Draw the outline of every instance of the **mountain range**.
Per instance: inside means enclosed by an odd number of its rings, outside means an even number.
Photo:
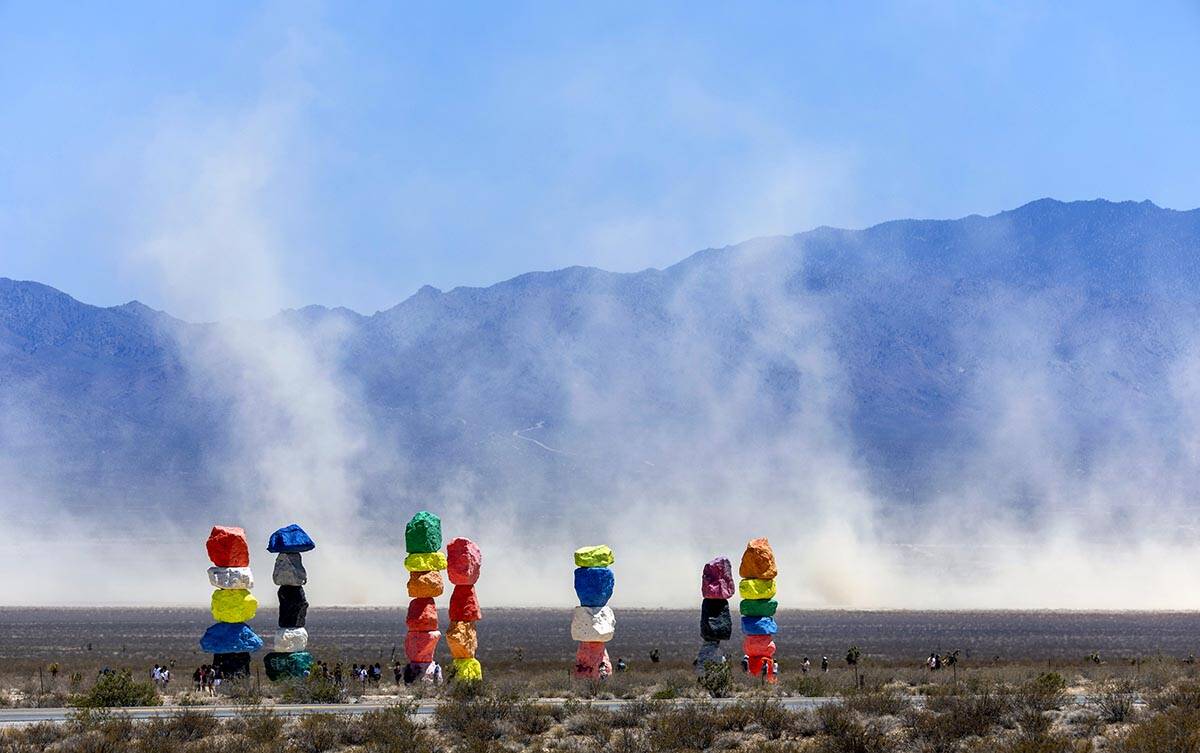
[[[532,515],[600,514],[625,500],[736,500],[774,494],[797,499],[833,484],[853,485],[899,509],[959,495],[984,495],[996,505],[1064,504],[1063,496],[1116,479],[1180,498],[1200,490],[1188,473],[1194,451],[1192,359],[1200,305],[1200,210],[1174,211],[1143,202],[1042,200],[989,217],[890,221],[861,231],[827,228],[701,251],[667,268],[621,274],[580,267],[526,274],[485,288],[422,289],[392,308],[369,315],[315,306],[282,312],[268,322],[188,323],[135,302],[109,308],[90,306],[41,283],[0,279],[0,484],[11,498],[53,495],[70,508],[110,515],[187,515],[250,502],[281,477],[298,480],[283,493],[325,495],[325,481],[305,481],[308,462],[282,469],[272,449],[308,442],[319,457],[332,445],[352,496],[371,514],[408,509],[440,494],[481,506],[500,502]]]

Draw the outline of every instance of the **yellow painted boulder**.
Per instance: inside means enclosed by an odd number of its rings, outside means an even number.
[[[774,579],[758,579],[744,578],[739,581],[739,593],[742,599],[757,600],[761,599],[766,600],[772,599],[776,594],[776,584]]]
[[[578,548],[574,553],[574,559],[576,567],[607,567],[613,564],[615,559],[611,548],[605,545],[597,545]]]
[[[238,623],[247,622],[255,616],[258,604],[257,599],[246,589],[222,589],[214,591],[211,603],[211,612],[215,621],[227,623]]]
[[[453,659],[464,659],[474,657],[478,647],[478,640],[476,627],[473,622],[457,621],[451,623],[446,635],[447,642]]]
[[[460,682],[472,682],[481,681],[483,676],[481,664],[476,658],[455,658],[453,661],[455,672],[454,680]]]
[[[427,553],[416,553],[408,554],[404,561],[404,565],[407,571],[412,572],[421,572],[445,570],[447,566],[447,558],[445,554],[441,552],[436,551]]]

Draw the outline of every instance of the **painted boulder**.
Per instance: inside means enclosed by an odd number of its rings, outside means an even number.
[[[406,619],[406,626],[409,631],[434,631],[438,629],[438,611],[433,598],[425,597],[412,599],[409,604]]]
[[[474,622],[482,619],[482,613],[476,593],[475,587],[470,585],[454,586],[449,605],[449,619],[453,621]]]
[[[583,547],[574,551],[574,559],[576,567],[609,567],[616,561],[611,548],[605,545],[596,545]]]
[[[406,525],[405,535],[406,551],[410,553],[427,553],[439,551],[442,546],[441,520],[435,515],[426,511],[420,511],[414,515]]]
[[[445,554],[436,551],[425,553],[414,553],[407,555],[404,561],[404,566],[407,571],[412,572],[436,571],[446,569],[447,565],[447,558]]]
[[[731,599],[735,592],[731,561],[725,557],[717,557],[705,564],[702,573],[702,597],[708,599]]]
[[[582,679],[601,679],[612,674],[612,665],[604,642],[581,642],[578,646],[573,676]]]
[[[580,604],[584,606],[597,607],[605,606],[611,598],[614,588],[614,576],[612,570],[607,567],[579,567],[574,570],[574,587]]]
[[[251,654],[247,652],[232,652],[228,653],[218,653],[214,654],[212,663],[215,669],[219,670],[224,678],[230,678],[248,676],[251,671]]]
[[[208,555],[213,564],[218,567],[248,567],[250,563],[248,542],[244,530],[238,527],[214,526],[211,531],[206,543],[206,547]]]
[[[301,554],[297,552],[282,552],[277,555],[273,572],[273,582],[279,586],[304,586],[307,582],[307,573],[303,563]]]
[[[774,553],[766,538],[758,538],[750,541],[745,550],[740,564],[739,573],[742,578],[769,580],[776,578],[778,574]]]
[[[739,581],[739,593],[742,599],[755,599],[768,600],[774,598],[777,590],[775,580],[747,579],[743,579]]]
[[[745,599],[740,602],[739,609],[741,615],[755,617],[771,617],[775,615],[778,607],[778,602],[773,599]]]
[[[213,592],[211,600],[211,613],[214,620],[227,623],[238,623],[247,622],[255,616],[258,604],[257,600],[247,589],[221,589]]]
[[[607,606],[598,608],[592,607],[579,606],[574,608],[571,625],[571,636],[573,640],[580,642],[597,642],[604,643],[612,640],[615,633],[615,616],[611,608]]]
[[[482,667],[479,661],[473,657],[457,657],[453,659],[454,675],[454,680],[458,682],[476,682],[481,681],[483,676]]]
[[[313,662],[313,656],[305,650],[296,652],[272,652],[264,655],[264,665],[267,678],[272,681],[288,678],[304,678],[310,673]]]
[[[779,631],[775,620],[771,617],[749,617],[743,616],[741,619],[743,635],[774,635]]]
[[[445,637],[453,658],[467,658],[474,657],[478,648],[478,640],[476,626],[471,622],[460,622],[451,622]]]
[[[207,653],[218,654],[252,653],[261,649],[263,645],[262,639],[246,624],[218,622],[207,629],[199,642],[202,650]]]
[[[773,640],[772,635],[767,634],[757,635],[752,634],[744,636],[743,643],[743,653],[748,656],[757,656],[772,657],[776,652],[776,645]]]
[[[315,548],[315,544],[306,532],[297,524],[292,524],[274,531],[270,536],[267,549],[272,553],[298,553],[310,551]]]
[[[297,652],[304,651],[307,647],[308,638],[307,629],[302,628],[281,628],[276,631],[274,638],[273,648],[275,652]]]
[[[309,605],[305,597],[304,588],[297,586],[280,586],[277,593],[279,603],[278,626],[282,628],[296,628],[305,627],[307,610]]]
[[[218,567],[214,566],[207,569],[210,584],[215,588],[222,589],[252,589],[254,584],[253,576],[250,567]]]
[[[482,560],[480,548],[471,540],[459,537],[450,541],[447,546],[447,575],[452,585],[474,585],[478,580],[480,574]]]
[[[444,583],[440,571],[429,571],[427,572],[411,572],[407,587],[409,598],[436,598],[444,593]]]
[[[702,603],[700,628],[701,636],[704,641],[716,641],[729,640],[732,635],[732,620],[727,599],[704,599]]]
[[[405,637],[405,650],[406,656],[410,662],[424,663],[434,661],[434,655],[441,633],[437,631],[409,631]]]

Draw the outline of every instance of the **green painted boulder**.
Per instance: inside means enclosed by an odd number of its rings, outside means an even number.
[[[312,655],[306,651],[288,653],[278,652],[268,653],[264,658],[265,671],[269,680],[274,681],[287,678],[303,678],[309,674],[313,661]]]
[[[420,511],[414,515],[407,525],[405,535],[407,553],[429,553],[436,552],[441,549],[442,541],[441,520],[435,515],[426,511]]]
[[[778,605],[777,601],[773,599],[745,599],[740,602],[740,612],[743,616],[758,617],[769,617],[775,615]]]

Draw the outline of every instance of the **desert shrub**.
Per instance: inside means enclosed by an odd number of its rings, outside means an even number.
[[[252,710],[239,715],[227,721],[225,726],[228,731],[242,736],[252,743],[261,745],[265,744],[276,743],[282,739],[284,728],[284,719],[278,716],[269,710],[262,711]]]
[[[1065,690],[1067,686],[1066,680],[1058,672],[1043,672],[1033,679],[1018,686],[1012,694],[1012,701],[1015,706],[1041,711],[1048,711],[1060,709],[1066,701]]]
[[[284,703],[313,704],[331,704],[344,702],[346,697],[346,690],[338,685],[332,678],[322,676],[315,673],[306,678],[297,678],[283,682],[282,687],[281,699]]]
[[[843,704],[838,703],[821,706],[816,713],[820,729],[824,737],[818,742],[816,750],[822,753],[885,753],[889,748],[884,732],[874,723],[866,724],[860,722],[852,711]]]
[[[433,732],[413,719],[415,703],[405,703],[365,713],[351,722],[346,734],[347,742],[361,746],[366,753],[431,753],[439,748]]]
[[[468,743],[476,745],[482,742],[499,739],[503,733],[498,723],[507,718],[516,704],[510,698],[484,695],[481,690],[475,689],[479,694],[472,696],[467,689],[477,684],[472,683],[459,686],[464,689],[460,695],[452,694],[434,710],[434,722],[438,729],[456,734]]]
[[[909,709],[911,705],[907,697],[893,689],[880,689],[882,690],[849,693],[844,697],[843,702],[847,707],[864,715],[877,716],[897,716]]]
[[[170,750],[176,744],[198,741],[219,731],[220,723],[212,714],[190,709],[185,709],[168,717],[151,719],[139,724],[136,730],[137,736],[145,748],[152,750]]]
[[[41,722],[23,727],[0,728],[0,750],[7,751],[27,751],[32,752],[45,750],[62,739],[69,732],[64,726],[50,722]]]
[[[1195,709],[1173,708],[1138,723],[1112,745],[1113,753],[1200,753],[1200,712]]]
[[[1127,680],[1112,679],[1108,681],[1101,687],[1100,691],[1092,700],[1092,705],[1099,715],[1101,719],[1109,723],[1122,723],[1131,719],[1134,711],[1134,706],[1137,699],[1137,693],[1133,683]]]
[[[665,708],[663,703],[650,700],[637,700],[622,705],[610,712],[609,717],[610,723],[614,728],[625,729],[637,728],[643,725],[652,715]]]
[[[604,710],[592,708],[586,708],[566,719],[566,730],[571,735],[590,739],[599,750],[607,746],[613,729],[610,714]]]
[[[648,740],[653,750],[706,750],[712,747],[720,733],[724,731],[720,710],[708,704],[693,703],[684,705],[663,708],[650,718]]]
[[[509,720],[520,734],[527,736],[542,734],[547,731],[557,722],[564,718],[561,707],[527,701],[515,705],[510,711]]]
[[[1165,711],[1171,708],[1192,709],[1200,709],[1200,683],[1193,680],[1184,680],[1177,684],[1164,688],[1148,697],[1148,706],[1157,711]]]
[[[729,661],[711,661],[704,664],[701,675],[698,680],[699,686],[713,698],[723,698],[731,696],[733,692],[732,670]]]
[[[155,706],[161,703],[153,683],[136,681],[128,671],[103,674],[88,691],[71,697],[70,705],[79,708],[102,708],[148,706]]]
[[[825,678],[820,675],[812,674],[802,674],[794,676],[788,676],[782,680],[782,688],[791,695],[807,697],[824,697],[832,694],[832,690]]]
[[[647,735],[639,730],[619,729],[612,735],[609,743],[604,749],[612,753],[650,753],[651,750]]]
[[[321,753],[338,749],[346,738],[350,723],[347,717],[337,714],[325,714],[321,713],[302,716],[291,731],[289,749],[295,753]]]
[[[972,736],[984,736],[996,725],[1000,724],[1011,707],[1009,698],[1000,687],[990,684],[982,683],[971,688],[969,692],[929,696],[926,702],[926,710],[937,715],[937,722],[934,726],[938,733],[947,735],[952,739],[961,739]]]
[[[1071,740],[1061,735],[1042,734],[1036,735],[1020,735],[1006,742],[996,750],[1000,753],[1073,753],[1076,749]]]

